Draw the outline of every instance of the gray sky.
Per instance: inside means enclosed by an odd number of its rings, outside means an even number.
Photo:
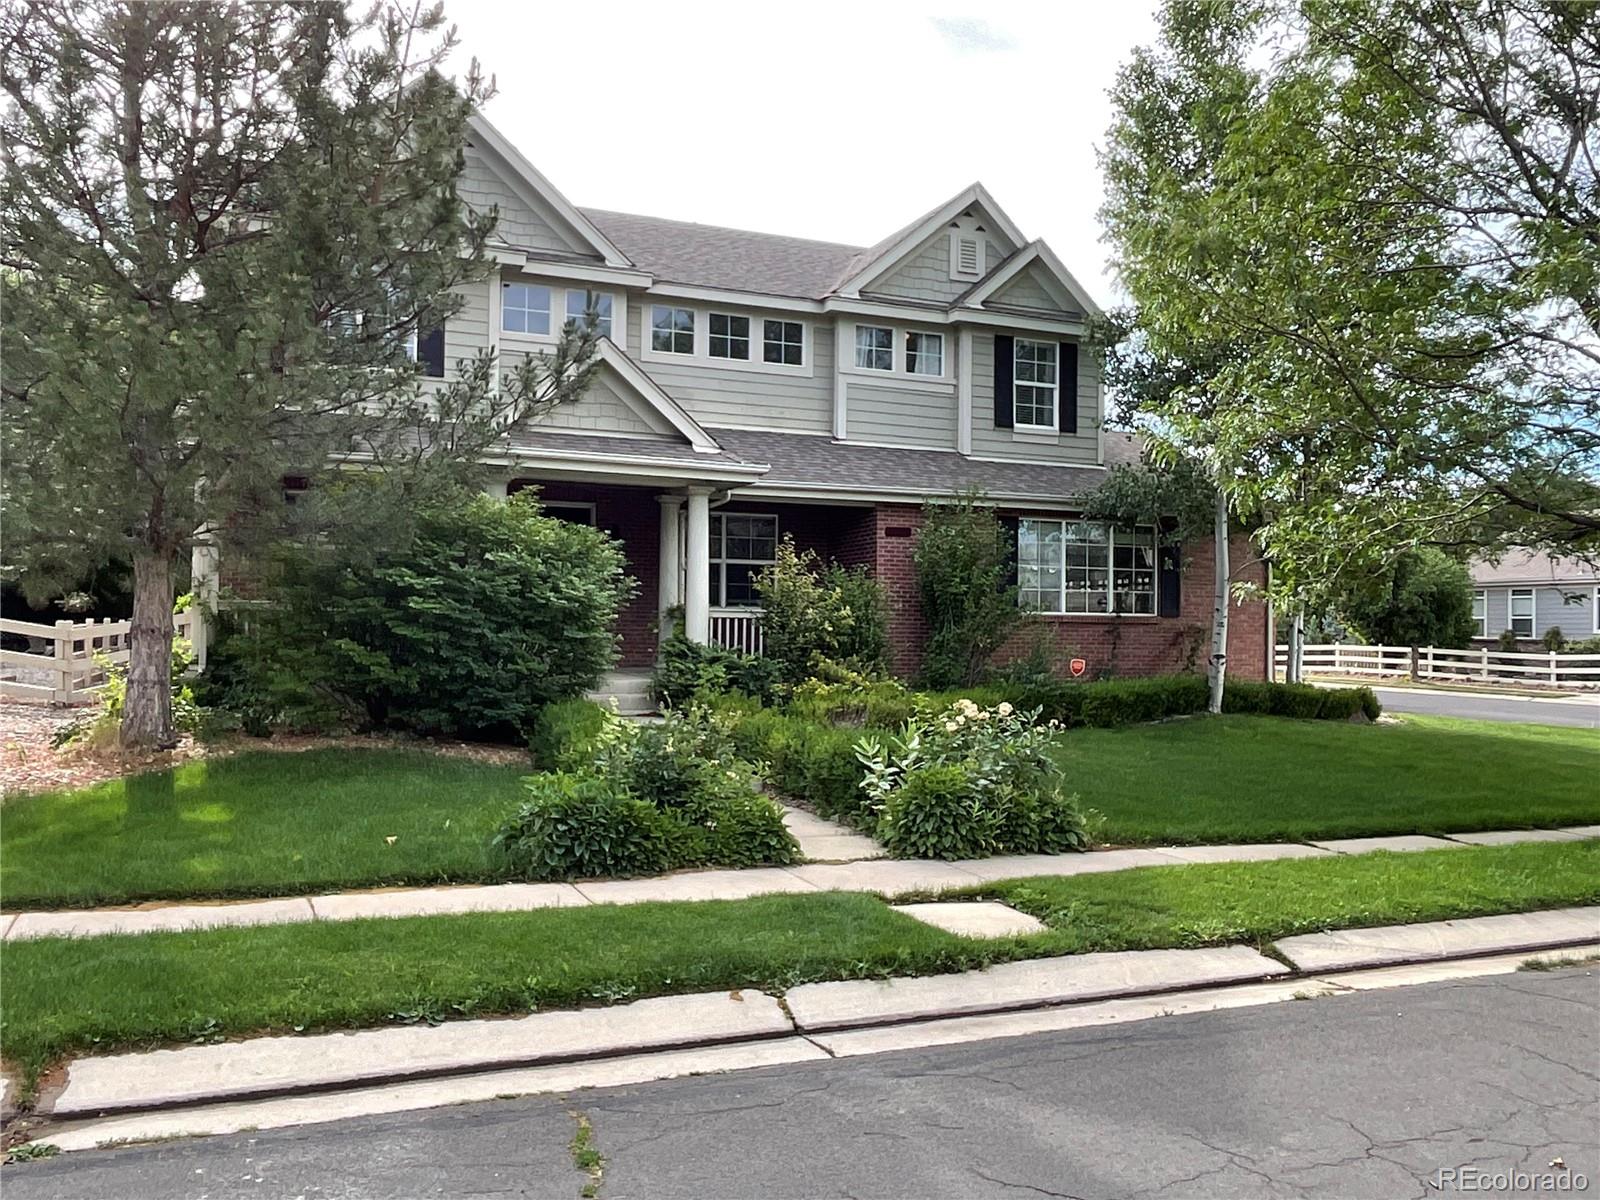
[[[485,112],[573,202],[582,205],[865,245],[876,241],[980,179],[1029,237],[1043,237],[1102,304],[1113,297],[1095,215],[1102,191],[1094,153],[1110,120],[1105,91],[1133,46],[1152,41],[1154,0],[1066,0],[1051,4],[990,3],[964,12],[874,0],[800,5],[698,3],[547,3],[540,0],[446,0],[447,16],[460,27],[460,69],[471,54],[496,78],[500,90]]]

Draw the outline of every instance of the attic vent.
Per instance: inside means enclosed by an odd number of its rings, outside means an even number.
[[[951,278],[971,280],[981,277],[984,265],[984,247],[982,238],[965,231],[958,231],[951,234]]]

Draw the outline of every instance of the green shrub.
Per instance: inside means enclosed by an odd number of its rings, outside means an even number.
[[[668,870],[673,862],[673,835],[668,818],[647,802],[634,797],[610,781],[591,775],[553,773],[530,776],[525,782],[530,796],[494,837],[493,846],[513,873],[530,880],[649,874]]]
[[[1568,646],[1568,639],[1559,626],[1552,626],[1545,631],[1541,641],[1546,651],[1561,652]]]
[[[1225,713],[1266,715],[1303,719],[1348,720],[1360,713],[1370,720],[1376,720],[1381,713],[1381,705],[1373,691],[1368,687],[1325,689],[1310,685],[1243,681],[1228,681],[1224,690],[1223,707]]]
[[[914,551],[914,558],[922,609],[930,631],[921,669],[924,683],[933,688],[954,688],[981,680],[992,657],[1024,617],[1016,602],[1016,587],[1011,580],[1015,551],[1014,534],[987,508],[979,506],[971,496],[955,503],[926,504]]]
[[[829,683],[813,679],[795,688],[786,707],[791,713],[814,720],[838,725],[897,728],[916,713],[918,698],[896,680]]]
[[[805,679],[824,661],[842,664],[855,671],[876,674],[886,669],[888,647],[886,598],[882,586],[865,567],[846,568],[837,564],[823,564],[812,551],[797,551],[791,538],[785,537],[777,548],[775,562],[758,576],[756,587],[761,599],[765,657],[778,664],[784,678],[793,684]]]
[[[774,697],[782,677],[782,665],[769,659],[693,642],[680,635],[671,638],[664,644],[652,677],[653,692],[662,703],[680,707],[729,692],[738,692],[769,703]]]
[[[603,706],[587,699],[576,698],[547,704],[535,714],[528,742],[535,766],[541,770],[571,771],[585,766],[592,760],[597,742],[605,728],[609,714]]]
[[[1064,794],[1061,771],[1050,752],[1058,725],[1038,722],[1036,711],[1019,712],[1007,701],[989,709],[962,698],[943,711],[923,714],[886,742],[869,734],[856,747],[864,772],[860,787],[878,818],[875,833],[894,854],[930,857],[972,857],[1000,852],[1035,853],[1086,848],[1085,823],[1074,799]]]
[[[632,589],[619,545],[601,531],[542,515],[531,492],[504,502],[481,496],[436,504],[417,514],[416,527],[401,544],[367,553],[360,548],[312,542],[284,549],[277,580],[266,589],[264,605],[219,648],[227,694],[222,701],[247,715],[247,725],[261,729],[358,714],[360,724],[448,735],[526,734],[540,708],[593,686],[616,657],[615,617]]]
[[[1498,650],[1508,653],[1515,653],[1519,651],[1520,643],[1517,634],[1512,630],[1506,629],[1496,638]]]
[[[1600,654],[1600,635],[1567,643],[1564,650],[1565,653],[1586,655],[1593,654]]]
[[[956,765],[933,765],[914,772],[885,800],[876,834],[893,856],[906,858],[956,859],[984,857],[995,853],[1001,844],[1002,814],[984,803],[975,790],[969,773]]]

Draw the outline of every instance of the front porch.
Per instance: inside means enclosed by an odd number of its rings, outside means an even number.
[[[663,635],[679,612],[689,639],[755,655],[763,650],[760,615],[754,584],[759,573],[774,560],[778,541],[789,536],[798,548],[847,565],[873,565],[877,534],[876,509],[869,505],[772,502],[742,496],[736,491],[695,484],[663,486],[668,481],[602,482],[544,473],[515,475],[490,486],[495,494],[510,495],[534,487],[550,514],[603,529],[621,543],[629,573],[638,589],[618,619],[619,668],[643,668],[653,664]]]

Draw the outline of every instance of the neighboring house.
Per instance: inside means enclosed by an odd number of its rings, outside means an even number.
[[[655,658],[662,613],[682,605],[688,637],[748,650],[760,648],[754,580],[784,537],[844,564],[867,564],[888,587],[895,669],[914,671],[924,640],[912,556],[924,500],[980,490],[1015,532],[1022,603],[1040,612],[1061,664],[1082,656],[1087,672],[1149,673],[1204,665],[1213,599],[1211,545],[1167,546],[1154,526],[1120,530],[1076,519],[1073,498],[1101,483],[1110,465],[1139,461],[1132,438],[1105,431],[1099,364],[1083,346],[1095,304],[1046,244],[1028,239],[978,183],[867,248],[575,207],[484,118],[472,118],[461,195],[475,207],[500,211],[492,254],[500,269],[487,284],[463,289],[464,309],[419,343],[427,375],[449,379],[461,361],[490,348],[503,363],[553,347],[565,321],[595,313],[602,331],[599,378],[585,398],[513,430],[496,467],[496,492],[536,486],[549,512],[602,527],[620,539],[641,590],[620,621],[622,666],[645,666]],[[1266,677],[1269,628],[1263,604],[1235,607],[1229,668],[1244,677]],[[1241,536],[1236,562],[1253,557]]]
[[[1600,635],[1600,565],[1575,558],[1559,559],[1539,551],[1513,550],[1497,561],[1479,560],[1470,565],[1474,589],[1473,615],[1476,622],[1475,638],[1492,640],[1509,630],[1520,640],[1541,640],[1550,628],[1559,628],[1570,641]]]

